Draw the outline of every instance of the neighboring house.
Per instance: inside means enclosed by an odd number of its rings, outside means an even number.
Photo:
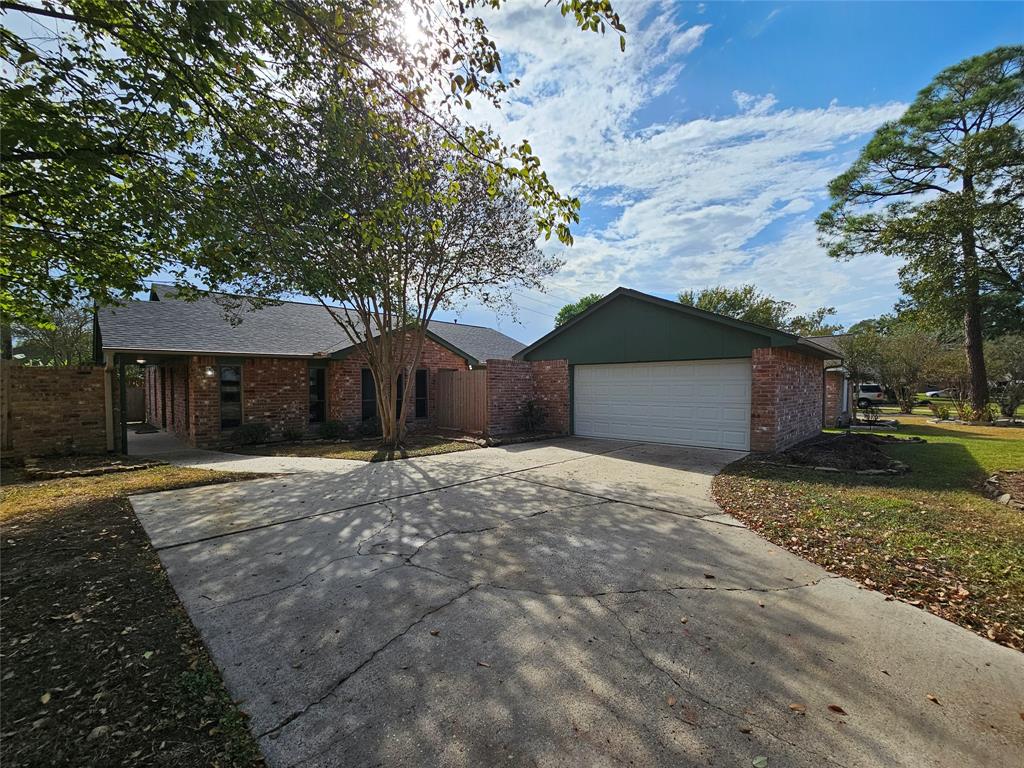
[[[440,403],[439,381],[474,379],[472,402],[463,397],[457,407],[480,409],[479,431],[497,435],[518,430],[524,404],[532,400],[542,407],[549,430],[586,436],[757,451],[779,450],[818,434],[825,420],[830,376],[824,361],[836,361],[836,350],[827,344],[708,312],[620,287],[567,323],[527,347],[490,328],[432,321],[420,366],[415,372],[411,426],[443,427],[436,414],[451,411],[452,402]],[[261,420],[279,433],[335,419],[354,426],[376,414],[373,382],[361,356],[326,310],[318,305],[284,302],[241,314],[241,323],[233,324],[224,318],[223,300],[207,296],[195,302],[178,301],[168,287],[155,286],[150,301],[100,311],[97,322],[97,343],[110,369],[130,361],[146,365],[147,421],[202,447],[230,442],[232,430],[242,423]]]
[[[176,299],[171,286],[153,285],[149,300],[100,310],[97,322],[97,344],[106,359],[145,365],[146,421],[173,432],[194,446],[211,446],[230,442],[232,431],[242,423],[263,422],[279,435],[288,430],[308,430],[325,421],[341,421],[353,427],[378,415],[373,379],[359,351],[326,309],[319,305],[286,301],[248,311],[244,297],[211,294],[193,302]],[[435,426],[437,381],[440,373],[486,367],[487,360],[509,360],[524,344],[491,328],[431,321],[413,385],[409,427]],[[224,312],[229,305],[239,310],[235,323]]]
[[[851,414],[853,401],[853,383],[850,378],[848,369],[843,366],[841,343],[850,334],[836,334],[828,336],[811,336],[806,338],[810,341],[831,351],[835,357],[825,362],[824,422],[826,426],[835,426],[845,415]]]
[[[518,353],[515,358],[529,361],[566,360],[570,369],[571,432],[579,435],[760,451],[780,450],[819,433],[823,423],[825,370],[822,362],[835,356],[834,351],[810,340],[620,287],[573,319]]]

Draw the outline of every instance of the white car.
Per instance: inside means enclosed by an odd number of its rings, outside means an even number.
[[[879,384],[864,383],[858,386],[856,395],[857,407],[863,409],[872,406],[878,406],[886,402],[887,399],[883,387]]]

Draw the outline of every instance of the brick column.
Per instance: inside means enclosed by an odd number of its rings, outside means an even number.
[[[820,433],[823,408],[823,389],[822,360],[787,348],[761,348],[752,350],[751,427],[751,450],[761,452],[780,451]]]

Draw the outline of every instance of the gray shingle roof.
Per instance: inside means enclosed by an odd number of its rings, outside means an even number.
[[[348,349],[352,344],[327,310],[317,304],[284,302],[255,309],[245,297],[211,294],[192,302],[177,300],[170,286],[153,285],[158,301],[135,301],[123,306],[104,308],[99,311],[99,323],[104,349],[155,352],[176,352],[308,357]],[[510,358],[525,345],[495,330],[486,327],[434,321],[429,324],[428,330],[449,345],[478,361]],[[230,313],[241,322],[234,322],[225,315],[232,308],[240,310]]]
[[[834,334],[836,335],[813,336],[804,337],[805,339],[814,343],[830,351],[836,353],[837,357],[842,357],[843,354],[840,345],[849,334]]]

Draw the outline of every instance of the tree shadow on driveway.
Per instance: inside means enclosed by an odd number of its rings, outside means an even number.
[[[658,504],[695,505],[713,471],[667,454],[645,466],[631,448],[575,461],[557,446],[539,468],[518,445],[504,467],[449,461],[400,463],[386,475],[324,479],[238,490],[235,501],[260,505],[272,516],[263,524],[165,547],[159,552],[177,590],[254,727],[271,765],[747,765],[760,754],[782,765],[1011,765],[1021,740],[1016,711],[1024,657],[828,574],[745,530],[661,509]],[[635,504],[563,486],[635,476],[651,471],[671,487],[652,487]],[[223,500],[195,496],[191,513],[171,495],[139,512],[145,522],[195,515],[206,522],[187,532],[208,531]],[[296,506],[321,505],[327,493],[352,506],[295,519]],[[593,462],[593,476],[553,474]]]

